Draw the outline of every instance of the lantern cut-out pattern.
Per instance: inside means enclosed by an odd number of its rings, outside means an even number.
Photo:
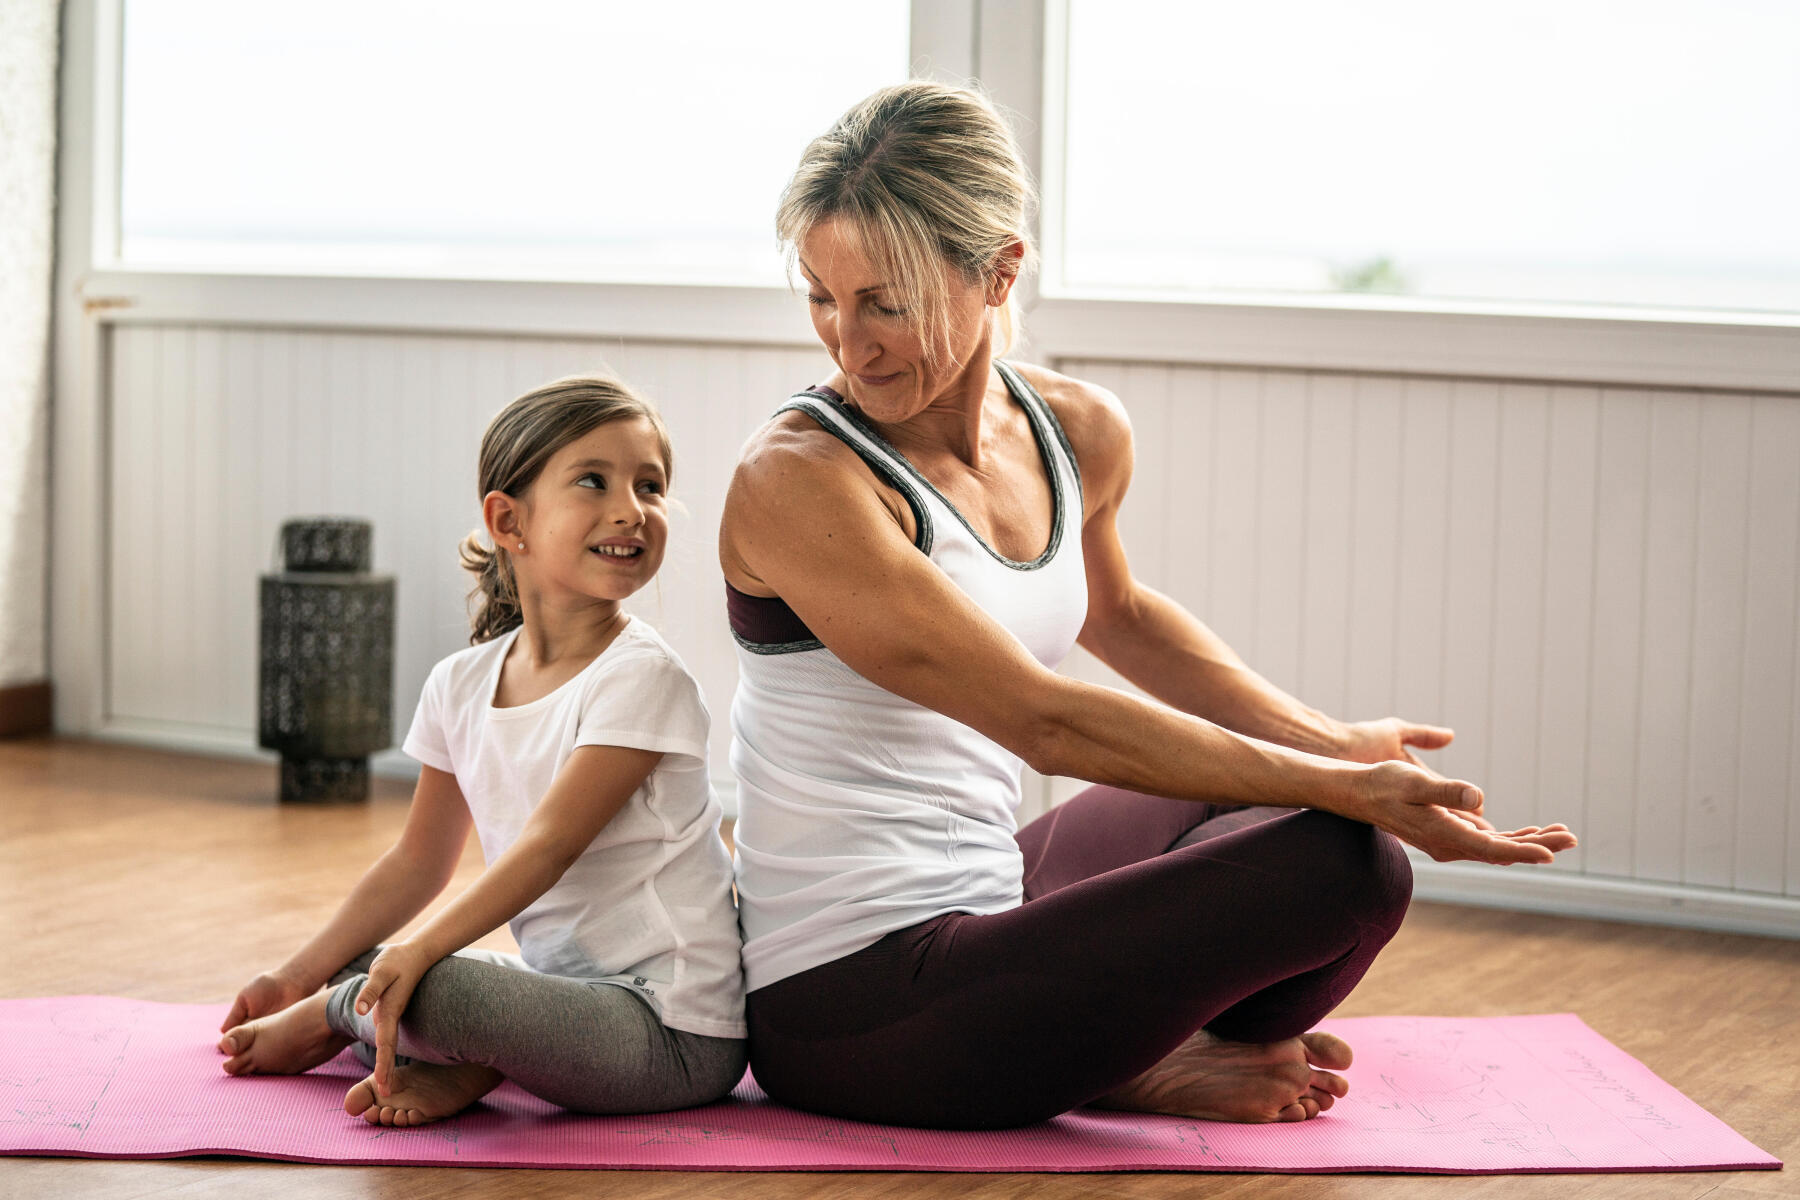
[[[325,517],[290,520],[282,525],[280,539],[284,570],[261,577],[260,700],[259,742],[281,754],[280,797],[283,802],[360,801],[368,797],[370,755],[391,745],[395,611],[395,582],[391,576],[371,574],[372,524],[358,519]]]

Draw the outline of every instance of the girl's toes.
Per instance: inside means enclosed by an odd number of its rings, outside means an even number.
[[[354,1085],[347,1092],[343,1103],[344,1110],[348,1115],[357,1116],[364,1115],[374,1103],[375,1097],[371,1083],[366,1079]]]

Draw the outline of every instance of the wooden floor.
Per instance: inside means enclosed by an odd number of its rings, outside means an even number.
[[[0,1158],[0,1196],[231,1197],[282,1194],[312,1197],[627,1196],[635,1200],[802,1197],[1229,1197],[1233,1200],[1395,1198],[1732,1200],[1752,1196],[1800,1196],[1800,943],[1421,904],[1340,1015],[1410,1014],[1479,1015],[1572,1011],[1770,1153],[1796,1164],[1785,1171],[1651,1175],[1433,1177],[1417,1176],[786,1174],[669,1173],[321,1167],[215,1158],[146,1162]],[[67,740],[0,740],[0,997],[100,993],[174,1002],[224,1002],[257,970],[277,963],[327,916],[366,864],[391,841],[404,815],[405,790],[386,782],[368,806],[330,809],[282,808],[272,803],[273,768]],[[472,842],[464,873],[479,869]],[[504,931],[484,944],[509,946]]]

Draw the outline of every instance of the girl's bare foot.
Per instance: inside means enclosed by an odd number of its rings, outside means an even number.
[[[270,1016],[259,1018],[231,1028],[218,1042],[218,1050],[230,1056],[222,1066],[230,1075],[302,1073],[333,1058],[354,1040],[332,1031],[325,1017],[330,992],[322,991]]]
[[[349,1089],[343,1105],[347,1114],[362,1116],[367,1123],[394,1126],[416,1126],[448,1117],[467,1107],[502,1082],[503,1076],[492,1068],[476,1064],[443,1065],[416,1062],[393,1068],[393,1088],[386,1098],[377,1094],[373,1074]]]
[[[1231,1043],[1201,1029],[1147,1072],[1109,1095],[1091,1103],[1098,1107],[1165,1113],[1203,1119],[1250,1123],[1305,1120],[1316,1116],[1349,1091],[1344,1077],[1316,1067],[1343,1069],[1350,1065],[1353,1055],[1347,1043],[1333,1035],[1316,1031],[1272,1044]]]

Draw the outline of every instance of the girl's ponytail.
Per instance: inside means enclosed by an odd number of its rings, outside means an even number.
[[[471,644],[479,644],[493,639],[522,624],[522,612],[509,560],[502,551],[491,549],[483,543],[480,530],[468,535],[458,548],[462,567],[476,575],[476,582],[469,595],[471,610]]]

